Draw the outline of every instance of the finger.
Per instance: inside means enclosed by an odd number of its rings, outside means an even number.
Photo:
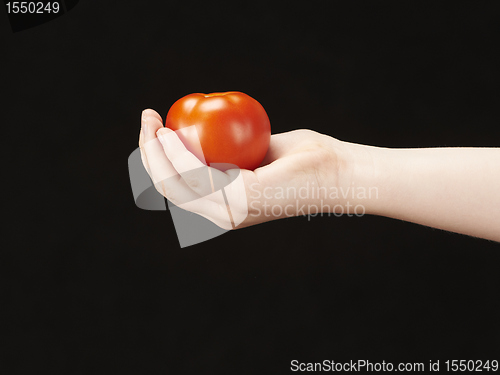
[[[141,147],[140,149],[140,153],[142,162],[145,169],[148,174],[151,178],[151,173],[145,152],[144,151]]]
[[[145,120],[147,121],[148,117],[159,121],[159,125],[160,123],[162,127],[163,126],[163,122],[161,116],[155,111],[151,109],[146,109],[142,112],[141,117],[141,130],[139,140],[139,147],[143,148],[143,144],[145,140],[144,137],[143,125]],[[156,125],[158,125],[158,122],[156,122]]]
[[[164,151],[169,160],[177,172],[191,189],[201,196],[206,196],[210,199],[215,198],[221,204],[219,195],[212,196],[212,193],[231,182],[231,178],[225,173],[214,168],[208,167],[186,148],[175,132],[167,128],[162,128],[157,133],[160,140],[163,146]]]
[[[177,172],[168,159],[155,134],[158,129],[163,128],[162,119],[160,115],[155,111],[151,109],[147,109],[143,111],[141,121],[142,125],[139,140],[139,145],[141,149],[141,155],[144,166],[150,175],[158,191],[173,203],[184,209],[195,213],[213,222],[217,225],[225,229],[232,229],[231,223],[226,208],[221,206],[209,199],[203,199],[190,188]]]
[[[139,137],[139,145],[141,157],[142,162],[145,169],[150,176],[151,178],[150,168],[147,159],[146,155],[143,148],[144,147],[144,143],[143,139],[144,139],[142,128],[141,129]]]
[[[199,197],[199,199],[187,201],[178,205],[179,207],[200,215],[222,228],[227,230],[233,229],[232,218],[226,205],[222,191],[214,188],[214,186],[225,186],[233,180],[230,176],[216,169],[208,167],[186,148],[175,132],[167,128],[162,128],[158,130],[157,135],[162,145],[164,153],[175,170],[180,176],[180,183],[186,189],[190,190]]]
[[[164,153],[162,148],[157,139],[155,139],[145,144],[144,152],[149,163],[150,171],[150,176],[157,191],[172,202],[174,204],[179,205],[199,199],[201,197],[193,191],[177,173]]]
[[[143,115],[150,117],[156,118],[159,122],[163,124],[163,121],[161,116],[155,110],[151,109],[148,108],[148,109],[143,110]]]
[[[161,119],[162,118],[158,118],[157,113],[151,110],[146,110],[142,112],[141,121],[141,127],[144,138],[143,139],[144,143],[148,142],[156,138],[156,131],[164,126],[163,125]]]
[[[146,170],[150,175],[150,169],[147,158],[143,150],[145,139],[145,132],[148,122],[148,118],[154,120],[153,123],[154,127],[162,126],[162,119],[160,115],[155,111],[151,109],[147,109],[142,112],[141,117],[141,129],[139,137],[139,147],[141,150],[141,159]]]
[[[168,159],[155,133],[152,133],[154,129],[158,129],[162,126],[159,120],[153,116],[145,116],[143,119],[143,126],[144,142],[142,148],[149,171],[150,176],[157,190],[174,204],[180,204],[201,198],[200,196],[190,189],[182,179]]]

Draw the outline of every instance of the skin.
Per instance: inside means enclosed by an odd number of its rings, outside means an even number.
[[[148,109],[143,112],[139,144],[144,165],[159,192],[172,202],[187,210],[200,214],[225,229],[240,228],[282,218],[307,214],[350,215],[372,214],[394,218],[449,231],[500,242],[500,148],[436,148],[398,149],[368,146],[346,142],[309,130],[299,130],[272,135],[268,152],[261,166],[254,170],[229,170],[225,172],[205,166],[183,146],[175,132],[163,127],[162,119],[154,110]],[[212,185],[215,181],[225,187],[226,200]]]

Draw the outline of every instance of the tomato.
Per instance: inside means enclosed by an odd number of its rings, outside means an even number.
[[[165,126],[175,131],[195,125],[197,132],[176,132],[188,149],[192,151],[197,140],[193,138],[197,135],[203,152],[202,156],[194,152],[200,159],[204,158],[207,165],[214,163],[228,163],[236,165],[241,169],[253,170],[260,165],[266,154],[269,146],[271,133],[270,122],[266,112],[260,103],[251,97],[241,92],[231,91],[230,92],[206,94],[195,93],[185,96],[175,102],[170,109],[166,118]]]

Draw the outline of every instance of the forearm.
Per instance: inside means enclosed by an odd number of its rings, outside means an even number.
[[[351,171],[351,179],[353,187],[372,188],[372,193],[360,202],[366,208],[366,213],[390,217],[441,229],[496,241],[500,241],[500,148],[445,148],[393,149],[349,144],[355,161]]]

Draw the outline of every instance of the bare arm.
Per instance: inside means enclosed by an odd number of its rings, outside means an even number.
[[[441,229],[496,241],[500,241],[500,148],[446,148],[392,149],[375,147],[346,143],[354,162],[351,168],[351,180],[356,185],[377,188],[378,197],[373,195],[363,201],[368,214],[380,215],[403,220]]]
[[[234,170],[223,172],[205,166],[187,150],[174,132],[163,127],[162,119],[155,111],[147,110],[143,114],[141,135],[139,142],[145,167],[160,193],[180,207],[201,215],[223,228],[234,229],[287,217],[324,212],[356,213],[356,207],[362,206],[364,213],[390,217],[441,229],[500,242],[500,148],[445,148],[393,149],[349,143],[309,130],[299,130],[273,135],[268,152],[262,166],[253,171],[245,170]],[[229,216],[226,200],[220,198],[207,174],[206,169],[211,173],[211,178],[228,184],[225,189],[231,212]],[[189,171],[202,171],[194,175]]]

